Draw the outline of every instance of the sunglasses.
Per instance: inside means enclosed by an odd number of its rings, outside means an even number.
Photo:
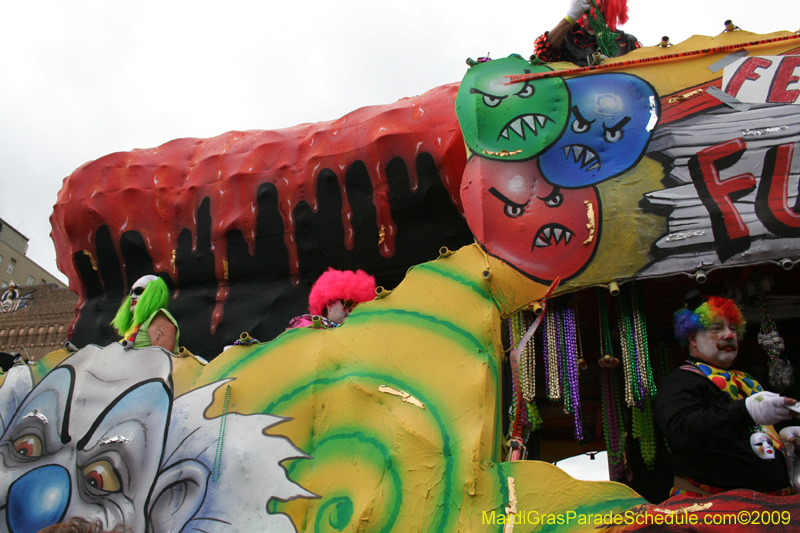
[[[345,309],[352,309],[355,307],[355,303],[353,300],[349,299],[340,299],[340,301]]]
[[[145,289],[144,287],[135,287],[131,289],[130,294],[131,297],[136,296],[138,296],[137,297],[142,295]]]

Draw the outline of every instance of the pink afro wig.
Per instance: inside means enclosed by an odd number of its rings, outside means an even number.
[[[611,31],[616,31],[617,27],[625,24],[628,20],[628,11],[627,0],[596,0],[596,3]],[[585,27],[589,26],[586,15],[580,19],[581,24]]]
[[[309,297],[309,312],[313,315],[322,315],[328,303],[342,299],[350,299],[356,304],[371,300],[375,297],[376,284],[374,278],[362,270],[354,271],[342,271],[331,268],[321,275],[312,287]]]

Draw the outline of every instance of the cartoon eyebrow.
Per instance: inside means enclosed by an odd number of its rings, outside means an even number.
[[[526,80],[522,87],[515,95],[524,98],[528,98],[534,94],[535,90],[533,86],[531,86],[531,80]],[[524,74],[530,74],[530,69],[524,69]]]
[[[544,197],[536,197],[545,202],[548,206],[555,207],[561,204],[562,199],[560,199],[560,186],[554,186],[553,190],[548,196]],[[553,203],[555,205],[549,205]]]
[[[40,420],[45,424],[49,424],[47,417],[43,414],[38,411],[39,410],[34,409],[33,411],[29,413],[22,417],[24,419],[32,417],[34,417]]]
[[[509,95],[500,96],[496,96],[479,90],[474,87],[470,89],[470,94],[477,94],[481,95],[484,103],[488,107],[493,108],[498,106]]]
[[[488,192],[490,193],[501,201],[513,207],[522,208],[526,206],[528,202],[522,203],[517,203],[511,200],[498,191],[495,187],[491,187]]]
[[[603,127],[605,131],[613,134],[617,132],[623,128],[629,121],[630,123],[631,118],[626,116],[615,125],[610,127],[606,127],[603,123]]]
[[[580,112],[576,104],[572,107],[572,111],[575,115],[577,120],[579,120],[582,124],[589,125],[593,124],[596,120],[596,119],[590,121],[585,118]]]

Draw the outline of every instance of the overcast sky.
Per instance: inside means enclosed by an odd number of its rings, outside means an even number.
[[[30,239],[29,257],[64,280],[56,268],[49,219],[62,180],[81,164],[113,152],[157,146],[178,137],[212,137],[231,130],[276,129],[303,123],[335,119],[361,106],[389,103],[461,79],[466,68],[464,59],[489,54],[496,59],[515,52],[528,57],[534,37],[551,28],[567,11],[567,0],[490,2],[438,0],[390,2],[370,0],[279,2],[275,0],[182,1],[158,0],[42,0],[34,2],[3,2],[4,27],[0,39],[0,216]],[[703,2],[680,0],[667,4],[650,0],[629,0],[631,21],[623,28],[647,45],[655,45],[665,33],[674,44],[694,34],[716,35],[727,17],[746,30],[764,32],[800,29],[797,0]]]

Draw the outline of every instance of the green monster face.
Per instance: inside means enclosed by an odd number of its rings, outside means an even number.
[[[456,113],[467,145],[477,155],[488,158],[519,161],[536,157],[556,141],[566,126],[569,110],[569,93],[562,78],[555,77],[520,83],[506,85],[506,76],[551,71],[546,67],[533,65],[517,56],[477,64],[470,68],[461,83],[456,100]]]

